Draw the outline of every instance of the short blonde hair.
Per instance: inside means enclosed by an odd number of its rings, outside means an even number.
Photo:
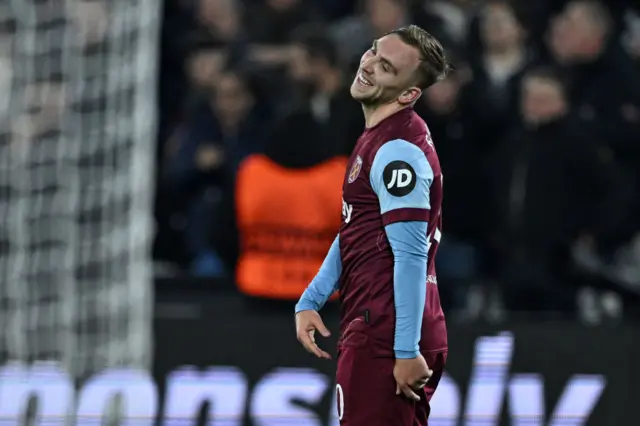
[[[442,44],[432,35],[417,25],[410,25],[410,26],[397,29],[389,33],[397,35],[405,43],[417,49],[420,53],[420,63],[417,72],[418,73],[417,86],[423,90],[446,77],[454,68],[451,63],[447,60]]]

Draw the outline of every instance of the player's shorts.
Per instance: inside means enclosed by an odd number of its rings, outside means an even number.
[[[393,374],[395,359],[387,356],[383,357],[376,354],[365,334],[355,333],[339,346],[339,353],[337,362],[336,387],[337,415],[341,426],[427,426],[430,409],[429,403],[442,376],[448,352],[423,353],[426,362],[433,371],[433,375],[424,388],[416,392],[422,399],[417,402],[411,401],[403,395],[396,395],[396,384]]]

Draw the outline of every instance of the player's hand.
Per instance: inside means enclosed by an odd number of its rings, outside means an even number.
[[[415,392],[425,386],[433,372],[428,366],[423,356],[419,354],[416,358],[410,359],[396,359],[393,373],[397,385],[396,394],[399,395],[402,393],[408,398],[415,401],[419,401],[420,397]]]
[[[324,324],[318,312],[314,310],[305,310],[297,313],[295,317],[297,338],[300,343],[304,346],[306,350],[320,358],[327,359],[331,359],[331,356],[326,352],[319,348],[315,341],[315,333],[316,329],[323,337],[329,337],[330,333]]]

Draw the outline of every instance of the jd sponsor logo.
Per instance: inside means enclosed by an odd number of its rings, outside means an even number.
[[[37,398],[36,425],[70,425],[62,420],[73,417],[77,425],[103,425],[115,397],[119,399],[120,425],[132,426],[155,425],[175,426],[193,425],[200,413],[204,403],[208,403],[207,426],[242,426],[248,418],[254,425],[267,426],[295,425],[300,426],[335,426],[339,425],[335,387],[329,377],[313,369],[279,368],[263,376],[251,389],[243,372],[236,367],[216,367],[203,370],[187,366],[178,368],[167,374],[163,407],[160,406],[160,387],[146,372],[129,369],[110,369],[94,375],[76,392],[70,377],[54,363],[37,363],[31,366],[12,362],[0,368],[0,426],[14,426],[21,425],[31,397]],[[479,338],[476,342],[472,373],[465,399],[458,384],[448,375],[444,376],[432,402],[430,425],[443,426],[498,425],[504,402],[508,397],[508,415],[513,425],[541,426],[565,426],[568,418],[573,426],[586,424],[605,387],[605,379],[599,375],[577,375],[570,378],[554,407],[545,407],[545,390],[543,377],[537,374],[509,374],[513,352],[513,337],[509,334]],[[311,407],[319,406],[328,392],[335,396],[328,413],[319,413]]]

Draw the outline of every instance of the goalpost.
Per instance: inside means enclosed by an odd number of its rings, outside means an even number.
[[[152,308],[153,298],[150,251],[153,231],[152,208],[156,126],[156,88],[161,0],[8,0],[0,3],[0,367],[9,362],[55,361],[78,381],[106,368],[122,366],[149,369],[152,355]]]

